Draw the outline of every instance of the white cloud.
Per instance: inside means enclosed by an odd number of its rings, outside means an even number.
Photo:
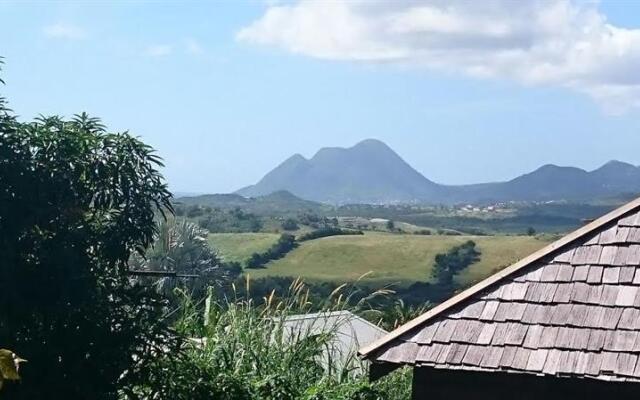
[[[71,24],[65,23],[58,23],[46,26],[43,28],[43,32],[47,37],[59,39],[74,40],[84,39],[86,36],[86,32],[81,28],[77,26]]]
[[[164,44],[161,44],[157,45],[152,45],[146,48],[144,53],[148,56],[155,57],[162,57],[170,55],[173,51],[173,47],[170,45]]]
[[[182,43],[171,43],[157,44],[149,46],[143,51],[145,55],[153,57],[163,57],[171,55],[175,51],[179,52],[183,51],[188,54],[193,55],[199,55],[204,54],[204,49],[198,41],[188,38]]]
[[[292,52],[323,59],[397,64],[459,73],[480,78],[507,79],[526,85],[548,85],[564,87],[590,96],[611,113],[621,113],[640,106],[640,56],[640,30],[617,27],[609,23],[604,15],[591,3],[576,3],[569,0],[534,0],[530,1],[494,0],[479,1],[457,0],[437,0],[377,1],[373,0],[325,1],[302,0],[292,5],[269,6],[263,16],[238,32],[237,39],[246,42],[279,47]]]

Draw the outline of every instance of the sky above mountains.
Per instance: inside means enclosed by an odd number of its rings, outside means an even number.
[[[310,158],[321,146],[350,146],[370,136],[384,141],[430,180],[450,184],[506,180],[548,163],[594,169],[612,158],[640,164],[640,19],[640,1],[454,2],[408,0],[404,2],[349,1],[289,2],[0,2],[0,54],[7,62],[1,75],[7,83],[0,91],[24,120],[40,113],[70,115],[84,110],[103,119],[112,129],[132,131],[156,147],[166,162],[165,174],[174,190],[193,192],[228,192],[255,182],[265,173],[296,152]]]

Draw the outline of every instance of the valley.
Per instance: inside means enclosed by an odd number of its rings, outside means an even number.
[[[337,288],[345,284],[359,293],[354,300],[365,298],[380,289],[392,289],[387,299],[369,304],[386,311],[398,301],[411,307],[437,303],[476,283],[633,198],[640,187],[640,168],[614,160],[591,172],[577,168],[548,165],[509,181],[457,186],[438,184],[424,177],[384,143],[369,138],[350,148],[322,148],[310,160],[296,154],[267,174],[256,184],[233,193],[184,196],[173,200],[177,218],[189,221],[206,230],[208,246],[218,255],[221,265],[236,275],[236,289],[250,281],[251,290],[244,293],[260,301],[273,291],[284,296],[292,282],[299,278],[307,282],[314,303],[319,304]]]
[[[563,202],[545,203],[506,203],[491,205],[434,206],[430,205],[375,205],[359,204],[333,206],[300,199],[287,192],[277,192],[271,195],[248,199],[237,195],[191,197],[176,200],[177,216],[193,221],[209,231],[208,242],[224,263],[236,263],[245,275],[258,282],[269,278],[304,279],[307,283],[338,285],[351,282],[374,289],[385,287],[405,289],[416,283],[433,283],[433,269],[436,257],[468,241],[474,241],[480,254],[479,260],[455,276],[456,287],[464,288],[548,244],[562,233],[578,227],[588,220],[604,213],[612,206],[608,203],[584,204]],[[248,266],[250,258],[269,252],[283,236],[292,236],[294,247],[286,250],[275,259],[268,259],[258,268]],[[328,236],[306,239],[309,235],[325,231]]]

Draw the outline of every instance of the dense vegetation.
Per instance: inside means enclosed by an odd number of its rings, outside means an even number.
[[[241,266],[237,263],[223,263],[209,245],[207,240],[208,232],[189,221],[171,218],[158,220],[158,228],[152,247],[148,249],[144,255],[138,254],[133,254],[129,262],[130,268],[136,272],[139,282],[143,284],[154,284],[159,291],[169,298],[173,298],[174,289],[178,287],[185,288],[196,297],[204,296],[206,287],[224,285],[237,277],[241,272]],[[146,277],[145,273],[162,273],[166,276],[156,277]]]
[[[307,289],[300,281],[294,281],[283,298],[279,298],[272,293],[261,302],[236,298],[231,301],[217,301],[213,293],[202,303],[186,301],[176,325],[177,332],[184,337],[199,338],[185,342],[179,350],[159,358],[154,362],[150,381],[133,389],[135,393],[175,400],[235,399],[286,400],[292,399],[321,400],[362,400],[409,399],[410,384],[408,371],[399,371],[375,384],[368,383],[362,363],[351,353],[339,358],[327,357],[333,350],[333,333],[336,326],[327,326],[324,332],[301,331],[293,333],[283,327],[287,315],[310,312],[311,308]],[[322,318],[322,313],[345,307],[343,298],[349,298],[348,294],[337,291],[326,299],[328,303],[317,318]]]
[[[297,247],[297,243],[295,237],[289,234],[282,234],[276,243],[263,253],[253,253],[247,261],[246,266],[248,268],[260,268],[270,261],[279,259],[285,256],[290,251]]]
[[[301,242],[305,241],[325,237],[341,235],[363,235],[363,232],[361,230],[345,229],[334,227],[327,226],[302,235],[297,240]]]
[[[215,233],[220,232],[259,232],[263,227],[263,219],[252,213],[244,211],[240,208],[235,208],[228,210],[206,206],[195,205],[185,206],[181,204],[175,204],[176,215],[180,217],[185,217],[196,222],[201,227]]]
[[[581,220],[573,218],[555,215],[529,214],[521,214],[524,210],[512,216],[488,218],[483,218],[476,216],[459,216],[435,215],[427,213],[405,215],[398,218],[403,221],[422,226],[428,226],[443,229],[443,228],[452,229],[471,234],[478,235],[494,234],[498,233],[519,234],[525,233],[529,227],[541,232],[562,232],[577,227],[581,225]]]
[[[134,285],[129,278],[128,261],[133,252],[143,252],[153,241],[156,231],[155,216],[160,209],[171,210],[170,194],[157,168],[162,164],[151,148],[127,133],[109,133],[98,119],[81,114],[68,120],[58,117],[41,117],[29,123],[19,122],[7,108],[4,99],[0,99],[0,252],[3,258],[0,275],[0,343],[30,361],[22,377],[30,384],[5,387],[9,399],[38,399],[54,397],[73,399],[116,399],[119,385],[136,380],[157,346],[169,346],[168,331],[159,322],[162,318],[164,301],[150,288]]]
[[[478,262],[481,254],[477,249],[475,241],[470,240],[460,245],[454,247],[445,253],[435,255],[435,261],[432,273],[436,284],[444,286],[449,286],[453,285],[455,275],[461,272],[472,264]]]
[[[277,191],[266,196],[262,196],[254,198],[248,198],[235,194],[216,194],[186,197],[182,197],[177,200],[180,204],[187,206],[195,205],[221,209],[222,210],[231,210],[237,208],[241,208],[247,212],[261,216],[292,217],[305,213],[318,214],[330,214],[334,207],[311,201],[304,200],[285,191]]]
[[[299,226],[296,220],[292,218],[286,218],[281,224],[282,229],[286,230],[287,231],[294,231],[299,229]]]
[[[463,210],[462,206],[422,205],[409,205],[403,204],[381,205],[356,204],[333,207],[300,199],[286,192],[279,192],[271,195],[252,199],[246,199],[237,195],[211,195],[179,199],[176,209],[180,215],[185,215],[186,209],[199,210],[191,212],[199,215],[194,218],[211,221],[204,227],[213,232],[264,231],[272,231],[281,227],[282,218],[291,219],[299,225],[317,229],[326,226],[338,226],[338,219],[342,217],[380,218],[392,221],[396,231],[402,223],[413,224],[425,232],[460,233],[477,235],[498,234],[525,234],[530,227],[538,232],[563,232],[580,226],[583,220],[594,218],[603,214],[627,200],[626,198],[613,198],[601,204],[587,204],[567,202],[537,203],[524,202],[499,205],[500,210],[486,211]],[[229,213],[235,209],[239,209],[258,220],[251,225],[237,221]],[[379,228],[369,222],[352,226],[342,227],[374,230]],[[216,210],[222,214],[208,219],[207,210]]]

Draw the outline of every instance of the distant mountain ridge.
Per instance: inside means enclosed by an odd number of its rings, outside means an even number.
[[[429,180],[413,168],[384,143],[377,140],[367,139],[350,148],[322,148],[309,161],[298,154],[292,156],[262,178],[257,184],[241,189],[235,193],[250,197],[262,196],[278,190],[285,190],[301,198],[328,203],[376,203],[407,202],[441,196],[441,186]]]
[[[640,168],[620,161],[610,161],[594,171],[586,171],[580,168],[545,165],[530,173],[519,176],[509,181],[468,185],[444,185],[433,182],[414,169],[382,141],[367,139],[349,148],[322,148],[309,160],[298,154],[289,158],[267,174],[256,184],[240,189],[235,193],[247,197],[258,197],[285,190],[302,199],[332,204],[363,203],[379,204],[420,202],[445,204],[514,201],[545,201],[558,200],[579,201],[632,193],[640,193]]]
[[[279,216],[284,216],[292,214],[308,212],[319,213],[331,208],[325,204],[302,199],[286,191],[277,191],[266,195],[253,198],[249,198],[236,194],[212,194],[180,197],[176,198],[176,203],[183,204],[189,206],[193,205],[208,206],[228,210],[240,208],[246,211],[258,214],[265,214]]]

